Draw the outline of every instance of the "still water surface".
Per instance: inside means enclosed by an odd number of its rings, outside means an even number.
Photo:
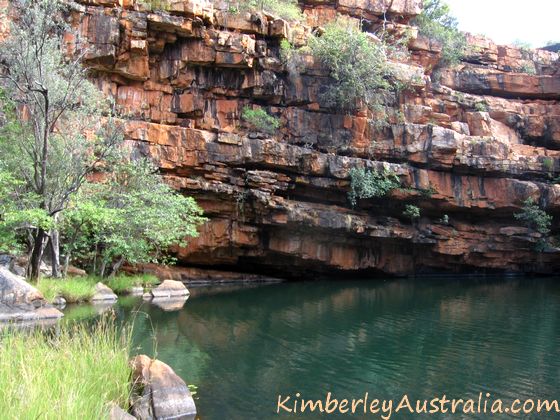
[[[399,399],[404,393],[415,399],[429,399],[444,394],[452,398],[478,398],[479,391],[511,401],[517,398],[560,398],[560,282],[551,279],[479,280],[422,279],[384,282],[374,281],[305,282],[245,288],[224,288],[192,289],[190,298],[181,311],[167,312],[137,300],[123,301],[118,310],[121,317],[135,319],[134,344],[147,354],[153,354],[155,341],[157,357],[170,365],[187,383],[198,385],[197,405],[201,419],[260,419],[293,418],[275,415],[278,394],[294,396],[297,391],[305,398],[323,398],[330,391],[340,398],[360,398],[368,391],[371,398]],[[394,414],[392,418],[412,418]],[[318,418],[317,413],[306,418]],[[138,308],[142,313],[133,315]]]

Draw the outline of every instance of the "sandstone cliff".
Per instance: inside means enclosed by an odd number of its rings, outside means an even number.
[[[298,46],[304,45],[312,28],[325,24],[339,13],[366,18],[373,29],[386,16],[389,29],[397,32],[407,28],[411,19],[421,11],[421,0],[300,0],[307,24],[292,24],[272,16],[229,13],[227,2],[198,0],[163,0],[156,8],[134,0],[84,0],[73,5],[73,22],[81,34],[80,40],[68,37],[69,44],[86,41],[89,45],[86,61],[102,91],[114,97],[126,116],[126,138],[136,151],[154,157],[172,185],[197,199],[211,220],[203,227],[199,238],[177,252],[180,267],[208,268],[306,278],[322,274],[403,274],[441,270],[453,272],[499,271],[553,273],[560,265],[559,252],[551,247],[541,254],[533,251],[537,238],[512,217],[531,196],[551,214],[560,216],[560,186],[552,182],[560,170],[560,66],[556,52],[528,51],[496,44],[482,37],[469,36],[469,51],[459,67],[442,71],[440,83],[433,82],[429,71],[439,59],[440,46],[413,33],[409,59],[399,65],[404,77],[412,82],[413,88],[400,96],[387,129],[376,130],[362,111],[354,115],[329,112],[318,103],[318,94],[330,82],[325,71],[309,56],[301,73],[290,72],[279,58],[279,43],[285,37]],[[410,188],[393,192],[389,197],[361,201],[355,209],[348,203],[349,170],[358,164],[373,168],[391,167]],[[243,106],[260,105],[282,120],[282,127],[274,137],[252,132],[240,118]],[[422,208],[422,219],[413,225],[401,213],[409,202]],[[446,214],[450,223],[440,222]]]

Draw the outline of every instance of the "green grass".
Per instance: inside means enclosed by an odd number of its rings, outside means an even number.
[[[159,279],[156,276],[148,274],[143,274],[141,275],[130,276],[122,275],[116,276],[112,278],[103,279],[105,284],[113,290],[117,294],[125,294],[130,292],[132,288],[140,286],[146,288],[150,288],[159,283]]]
[[[87,301],[91,299],[95,292],[95,285],[98,280],[93,277],[73,277],[75,278],[61,279],[43,279],[39,280],[37,287],[47,301],[52,302],[53,299],[58,296],[62,296],[68,303],[75,303]]]
[[[131,338],[129,331],[118,331],[113,322],[106,318],[94,326],[89,328],[84,325],[62,326],[55,331],[45,332],[37,330],[31,332],[9,329],[0,332],[0,411],[2,418],[19,419],[93,419],[108,418],[108,403],[113,402],[127,410],[130,391],[130,377],[131,371],[128,363]]]
[[[52,302],[55,297],[61,296],[69,303],[76,303],[90,301],[95,292],[95,284],[99,282],[103,283],[113,290],[117,294],[124,294],[129,293],[134,286],[141,286],[145,288],[150,288],[160,282],[156,276],[148,274],[140,274],[142,275],[129,276],[121,275],[110,278],[103,278],[96,276],[76,277],[72,277],[65,279],[51,279],[47,278],[39,280],[37,287],[47,301]]]

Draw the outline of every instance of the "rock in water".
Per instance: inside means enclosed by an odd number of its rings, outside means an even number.
[[[196,414],[195,404],[191,394],[185,382],[166,364],[158,360],[153,360],[144,355],[139,355],[132,360],[134,389],[132,399],[132,413],[138,420],[159,419],[183,419],[187,420],[194,419]]]
[[[61,318],[63,313],[47,303],[39,291],[28,283],[21,277],[14,274],[5,267],[0,267],[0,321],[30,321]]]
[[[92,296],[92,301],[112,301],[117,300],[117,295],[107,286],[100,282],[98,282],[95,286],[95,293],[93,297]]]
[[[175,298],[188,296],[191,294],[183,283],[179,281],[169,280],[164,280],[158,287],[153,289],[150,293],[153,298]]]

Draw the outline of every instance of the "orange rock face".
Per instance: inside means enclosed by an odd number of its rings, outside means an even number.
[[[430,71],[438,61],[442,46],[418,36],[409,42],[410,57],[395,65],[397,75],[414,82],[411,90],[403,93],[388,112],[390,125],[379,130],[365,111],[347,116],[322,107],[318,98],[329,82],[328,73],[310,57],[304,57],[301,71],[288,68],[280,58],[280,40],[287,39],[296,45],[304,45],[312,29],[333,19],[338,13],[367,18],[373,26],[386,15],[393,30],[403,30],[420,11],[421,0],[374,0],[306,1],[302,3],[307,25],[295,24],[261,13],[232,14],[223,3],[198,0],[162,2],[162,10],[149,10],[147,4],[130,0],[120,2],[89,0],[73,11],[73,21],[89,48],[86,64],[96,70],[95,81],[107,95],[113,96],[125,115],[126,138],[132,147],[156,160],[171,186],[198,199],[210,220],[187,247],[175,250],[179,263],[173,277],[181,267],[209,268],[284,277],[354,274],[400,275],[437,270],[454,272],[499,271],[550,273],[560,268],[559,252],[552,247],[542,254],[533,250],[538,237],[513,218],[528,197],[534,198],[550,213],[560,217],[560,187],[552,182],[560,170],[560,68],[557,54],[497,45],[484,37],[469,36],[469,51],[460,67],[443,70],[440,83],[431,80]],[[357,166],[393,170],[405,186],[386,197],[360,201],[354,209],[349,202],[350,170]],[[282,122],[281,127],[273,137],[251,131],[241,117],[244,106],[263,107]],[[421,207],[421,218],[413,223],[402,214],[406,203]]]

